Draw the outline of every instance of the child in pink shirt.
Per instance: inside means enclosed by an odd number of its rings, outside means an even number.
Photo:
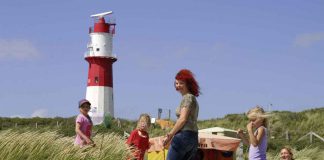
[[[134,152],[133,154],[135,159],[138,160],[144,160],[144,157],[145,153],[149,148],[150,147],[149,142],[149,135],[147,131],[150,126],[151,120],[150,121],[150,116],[147,114],[141,114],[139,120],[138,120],[136,129],[133,130],[130,135],[126,143],[132,147],[134,147]]]
[[[91,135],[92,127],[93,126],[92,121],[88,113],[90,109],[91,104],[88,100],[84,99],[83,99],[79,101],[79,107],[80,113],[77,117],[76,119],[76,123],[75,132],[76,132],[75,145],[82,147],[85,145],[94,145],[94,143],[91,139]]]

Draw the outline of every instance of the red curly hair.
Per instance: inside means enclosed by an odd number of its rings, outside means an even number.
[[[175,79],[178,80],[184,81],[190,93],[197,97],[201,94],[200,89],[200,88],[197,81],[195,80],[194,75],[190,70],[186,69],[183,69],[181,70],[176,74]]]

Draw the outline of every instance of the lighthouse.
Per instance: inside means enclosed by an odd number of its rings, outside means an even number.
[[[89,64],[87,85],[86,94],[86,99],[90,101],[91,105],[91,109],[89,113],[92,119],[94,125],[101,124],[104,120],[105,116],[110,116],[114,117],[113,77],[113,63],[117,60],[116,56],[112,53],[113,43],[112,43],[115,32],[115,23],[112,18],[105,20],[104,16],[112,14],[112,11],[106,12],[89,16],[95,19],[94,26],[89,28],[90,41],[87,45],[87,51],[85,55],[85,59]]]

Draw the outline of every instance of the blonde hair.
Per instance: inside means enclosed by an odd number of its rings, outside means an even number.
[[[135,128],[139,129],[140,128],[140,124],[141,122],[145,122],[147,125],[147,127],[150,127],[151,121],[151,119],[149,115],[147,114],[141,114],[137,122],[137,127]]]
[[[287,150],[290,155],[292,160],[294,160],[293,155],[292,149],[288,146],[284,146],[280,151],[280,153],[283,149]]]
[[[266,113],[262,107],[258,105],[256,107],[252,108],[247,112],[247,116],[249,119],[253,119],[260,118],[263,120],[263,124],[266,128],[267,126],[268,121],[267,119],[270,115]]]

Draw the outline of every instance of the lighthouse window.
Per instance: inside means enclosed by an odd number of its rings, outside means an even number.
[[[97,48],[96,47],[96,51],[99,51],[101,49]]]
[[[97,77],[95,77],[95,83],[97,84],[99,80],[99,78]]]

